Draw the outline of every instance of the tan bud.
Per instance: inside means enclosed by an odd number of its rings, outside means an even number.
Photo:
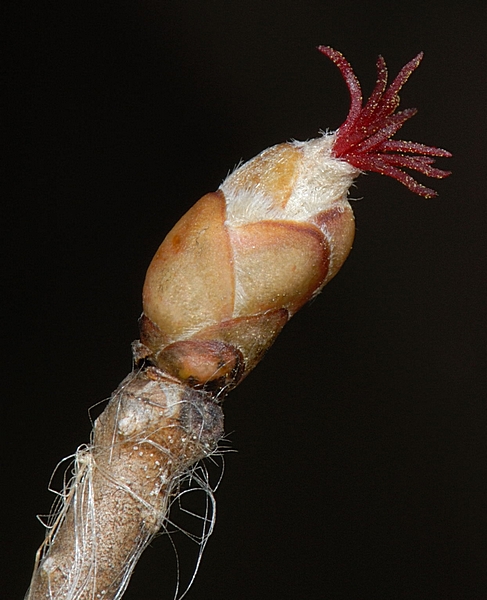
[[[324,136],[316,140],[281,144],[265,151],[233,172],[216,192],[202,197],[175,226],[160,246],[148,270],[143,293],[144,314],[141,320],[141,341],[149,350],[150,359],[162,370],[190,384],[216,390],[234,386],[256,365],[289,318],[322,288],[337,272],[350,250],[354,232],[353,214],[347,200],[348,189],[358,171],[347,163],[333,158],[330,152],[334,136]]]

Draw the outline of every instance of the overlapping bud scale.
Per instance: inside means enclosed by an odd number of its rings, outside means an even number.
[[[256,365],[291,316],[317,293],[334,276],[350,251],[354,233],[354,217],[346,198],[348,189],[357,171],[347,163],[331,156],[333,134],[305,143],[298,142],[281,144],[265,151],[233,172],[216,192],[205,195],[181,218],[160,246],[148,270],[143,293],[144,314],[141,320],[141,341],[149,349],[150,359],[163,371],[189,384],[216,390],[233,387]]]

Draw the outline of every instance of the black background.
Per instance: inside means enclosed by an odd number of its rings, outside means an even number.
[[[107,397],[131,367],[130,342],[137,337],[141,285],[151,256],[175,221],[204,193],[216,189],[233,165],[280,141],[312,138],[320,128],[336,129],[346,117],[349,96],[337,68],[313,48],[324,43],[342,51],[355,68],[367,96],[374,85],[376,56],[382,52],[393,74],[422,49],[426,59],[402,92],[402,107],[417,106],[421,112],[403,128],[402,138],[448,148],[455,156],[440,163],[455,173],[447,180],[429,183],[441,193],[438,199],[424,200],[391,179],[377,175],[361,176],[354,191],[357,234],[353,252],[335,280],[288,325],[262,364],[225,402],[226,426],[234,453],[226,454],[226,471],[217,494],[218,520],[188,600],[330,598],[459,599],[487,597],[485,323],[481,302],[485,288],[485,6],[483,2],[327,2],[323,0],[157,1],[16,3],[2,18],[8,43],[6,89],[10,102],[6,114],[8,188],[3,200],[5,358],[2,547],[6,554],[1,597],[21,598],[28,584],[35,552],[44,534],[34,515],[47,512],[53,499],[46,486],[57,462],[89,439],[88,408]],[[141,558],[125,599],[171,599],[176,579],[175,554],[165,538],[158,538]],[[195,560],[196,548],[176,534],[185,579]]]

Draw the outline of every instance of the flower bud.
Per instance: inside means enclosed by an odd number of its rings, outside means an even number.
[[[270,148],[236,170],[225,180],[217,192],[203,196],[174,227],[160,246],[148,270],[143,293],[144,315],[141,322],[141,342],[151,350],[153,361],[163,370],[191,384],[219,388],[234,385],[254,367],[291,316],[317,293],[336,274],[351,248],[354,232],[354,218],[346,196],[357,170],[347,163],[331,157],[333,138],[332,134],[306,143],[286,143]]]
[[[158,249],[148,269],[143,292],[143,314],[141,318],[141,341],[146,349],[144,355],[164,372],[190,385],[218,392],[235,386],[258,362],[292,315],[317,294],[338,271],[349,253],[354,238],[354,218],[347,196],[354,179],[363,170],[377,171],[395,178],[420,195],[431,198],[436,192],[423,186],[401,169],[409,168],[440,179],[449,173],[432,167],[435,156],[450,156],[447,151],[415,143],[389,139],[416,110],[410,109],[394,114],[399,102],[398,92],[422,59],[420,54],[403,68],[388,89],[385,62],[379,57],[377,83],[369,101],[362,107],[361,87],[349,64],[341,54],[327,47],[319,47],[320,51],[336,63],[349,86],[351,106],[346,122],[337,131],[306,142],[288,142],[271,147],[238,168],[228,176],[217,191],[203,196],[177,223]]]

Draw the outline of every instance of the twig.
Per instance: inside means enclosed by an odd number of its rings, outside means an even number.
[[[178,489],[178,483],[194,463],[213,453],[223,432],[223,414],[221,408],[208,393],[189,388],[166,377],[153,366],[131,373],[114,393],[106,409],[95,422],[91,445],[77,451],[74,478],[66,493],[64,507],[38,554],[34,573],[27,599],[55,598],[69,600],[114,599],[121,598],[127,586],[134,567],[144,549],[166,520],[171,498]]]

